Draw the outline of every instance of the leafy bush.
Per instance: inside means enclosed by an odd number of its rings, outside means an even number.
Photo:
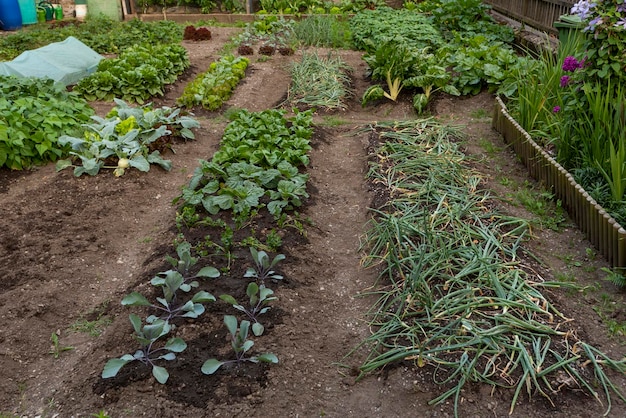
[[[310,126],[312,122],[311,111],[297,113],[294,118],[284,118],[284,112],[277,110],[268,110],[256,113],[241,109],[225,129],[219,150],[215,153],[211,162],[203,161],[194,173],[189,184],[177,200],[181,200],[185,207],[195,208],[200,205],[211,215],[216,215],[222,210],[230,210],[236,215],[242,218],[248,218],[256,211],[265,206],[271,214],[278,218],[284,210],[291,210],[301,205],[303,199],[307,198],[306,185],[308,175],[299,173],[298,167],[308,164],[309,137],[313,134]]]
[[[183,94],[177,101],[178,104],[187,107],[193,107],[197,105],[201,105],[205,108],[211,110],[216,110],[220,108],[227,99],[231,96],[232,92],[239,82],[245,75],[245,71],[249,62],[248,58],[229,55],[221,58],[219,61],[211,63],[208,70],[200,75],[185,87]]]
[[[170,147],[164,137],[180,136],[185,139],[193,139],[194,135],[190,128],[198,127],[200,123],[188,116],[180,116],[180,109],[165,107],[155,109],[149,104],[139,108],[130,107],[123,101],[116,99],[116,106],[106,118],[92,116],[93,123],[83,125],[86,130],[82,137],[64,135],[59,138],[59,144],[71,146],[73,159],[57,161],[57,171],[73,166],[76,177],[83,174],[96,175],[101,168],[114,168],[114,174],[121,177],[130,166],[146,173],[150,168],[150,164],[156,164],[169,171],[171,167],[171,162],[162,158],[159,150]],[[73,160],[80,160],[80,165],[74,167]]]
[[[572,8],[572,14],[579,16],[582,20],[587,25],[583,31],[587,35],[585,39],[584,48],[587,59],[586,76],[604,82],[610,78],[624,82],[626,78],[624,71],[626,64],[626,57],[624,53],[626,49],[626,4],[621,1],[606,1],[602,2],[583,0],[575,4]]]
[[[68,148],[60,144],[56,139],[63,133],[71,135],[82,130],[81,124],[87,122],[94,112],[87,102],[75,93],[67,92],[64,86],[55,83],[50,79],[38,79],[34,78],[24,79],[0,76],[0,167],[5,166],[15,170],[19,170],[50,161],[54,161],[67,154]]]
[[[374,10],[365,10],[358,13],[350,20],[350,28],[355,48],[373,53],[377,46],[386,39],[403,39],[411,48],[420,49],[427,47],[437,50],[444,42],[443,38],[438,30],[430,23],[430,19],[424,15],[406,10],[396,10],[386,7],[382,7]]]
[[[164,95],[164,85],[173,83],[190,65],[186,49],[182,46],[173,44],[155,45],[144,44],[131,47],[122,52],[118,58],[101,60],[98,66],[98,70],[93,74],[80,80],[73,90],[90,100],[110,100],[117,98],[132,102],[143,103],[151,97]]]

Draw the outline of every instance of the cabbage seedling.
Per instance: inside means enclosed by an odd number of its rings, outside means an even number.
[[[186,349],[187,345],[183,339],[176,337],[167,341],[164,346],[157,348],[154,347],[155,343],[162,337],[168,334],[171,329],[171,325],[167,322],[162,320],[157,320],[150,324],[143,325],[141,320],[136,314],[131,314],[129,318],[135,332],[136,338],[142,347],[133,354],[126,354],[118,358],[108,360],[102,372],[102,378],[111,378],[116,376],[122,367],[131,362],[137,360],[147,366],[152,367],[152,374],[159,383],[165,384],[169,378],[169,374],[164,367],[155,365],[155,361],[162,360],[171,361],[176,358],[176,353],[180,353]]]
[[[236,309],[244,312],[253,323],[252,326],[252,331],[255,336],[259,336],[263,334],[264,330],[264,326],[258,321],[258,316],[267,312],[270,308],[269,306],[265,306],[267,303],[278,299],[274,295],[274,291],[262,285],[258,285],[254,281],[248,284],[246,293],[249,298],[250,305],[249,309],[238,303],[236,299],[230,295],[224,294],[219,297],[222,300],[232,305]]]
[[[254,262],[255,262],[255,267],[249,267],[244,275],[245,278],[254,278],[263,285],[266,279],[278,280],[282,280],[283,276],[275,273],[272,269],[278,262],[284,260],[285,256],[282,254],[277,254],[271,262],[268,254],[264,251],[259,251],[253,247],[250,247],[250,251]]]
[[[254,363],[262,362],[269,363],[278,363],[278,357],[271,353],[267,353],[256,356],[246,357],[246,353],[253,347],[254,342],[248,339],[250,324],[248,320],[243,320],[239,326],[236,317],[229,315],[224,315],[224,321],[231,336],[231,345],[235,353],[236,359],[232,360],[222,361],[213,358],[205,361],[201,369],[202,373],[209,375],[215,373],[222,365],[236,363],[240,363],[246,361]]]

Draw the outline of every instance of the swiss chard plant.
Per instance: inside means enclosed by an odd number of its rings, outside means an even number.
[[[245,75],[245,71],[249,63],[248,59],[244,57],[235,57],[232,55],[228,55],[221,58],[219,61],[211,63],[207,71],[199,75],[190,83],[185,88],[184,92],[177,101],[179,105],[187,107],[193,107],[199,105],[209,110],[218,110],[231,95],[233,91],[239,82]]]
[[[129,167],[145,172],[149,171],[151,164],[156,164],[168,171],[171,169],[171,161],[163,159],[159,148],[163,148],[163,142],[170,142],[172,137],[181,137],[185,139],[193,139],[194,135],[191,129],[199,126],[198,122],[190,116],[181,115],[181,109],[165,107],[154,108],[149,104],[136,108],[130,106],[116,98],[116,106],[106,118],[92,115],[93,123],[83,125],[85,129],[82,137],[63,135],[58,140],[59,144],[70,147],[73,158],[58,161],[56,166],[58,171],[73,166],[76,177],[83,174],[96,175],[103,168],[113,168],[114,176],[122,176]]]
[[[248,353],[255,343],[247,337],[249,337],[250,322],[246,320],[242,320],[240,324],[235,316],[225,315],[224,322],[229,332],[231,341],[231,345],[235,355],[235,359],[229,360],[220,360],[213,358],[206,360],[203,364],[201,369],[202,373],[209,375],[214,374],[221,366],[229,364],[239,364],[243,362],[248,362],[257,363],[261,362],[268,363],[278,363],[278,359],[276,355],[272,353],[266,353],[259,355],[249,356]]]
[[[402,37],[398,36],[394,38],[386,38],[375,48],[373,53],[364,55],[363,58],[368,65],[371,71],[371,76],[373,80],[382,80],[386,81],[387,91],[382,90],[382,95],[390,100],[395,101],[403,87],[405,80],[412,76],[416,73],[416,68],[419,63],[420,55],[417,50],[408,45]],[[374,85],[367,89],[363,96],[362,104],[364,105],[371,100],[380,97],[381,93],[382,87],[378,85]]]
[[[252,282],[247,285],[246,294],[249,299],[249,305],[245,306],[237,301],[233,296],[226,294],[220,295],[220,299],[227,303],[232,305],[236,309],[244,313],[252,323],[252,331],[255,336],[259,336],[263,334],[265,328],[259,320],[259,316],[270,310],[269,302],[277,300],[272,289],[266,288],[264,284],[259,286],[256,282]]]
[[[104,367],[102,374],[102,378],[111,378],[116,376],[122,367],[131,362],[138,361],[152,369],[152,374],[159,383],[165,384],[169,377],[169,373],[165,367],[157,365],[156,362],[161,360],[170,361],[176,359],[176,354],[184,351],[187,347],[186,342],[182,339],[177,337],[171,338],[163,344],[159,344],[162,340],[171,330],[171,325],[167,322],[162,320],[158,320],[148,324],[143,324],[141,318],[134,314],[130,314],[130,321],[133,327],[136,338],[141,347],[133,354],[126,354],[118,358],[108,360]]]
[[[68,156],[69,148],[57,140],[59,136],[64,134],[71,135],[77,134],[83,130],[81,125],[89,121],[94,112],[85,100],[75,93],[67,91],[64,86],[54,83],[52,79],[21,78],[0,76],[0,167],[7,167],[14,170],[20,170]]]
[[[430,101],[432,94],[439,90],[454,96],[459,96],[460,92],[451,82],[451,75],[444,66],[439,65],[439,62],[434,54],[428,53],[426,49],[416,52],[419,57],[418,63],[414,67],[414,71],[411,77],[404,81],[404,85],[420,90],[422,90],[414,95],[413,102],[414,107],[419,115],[423,112]]]

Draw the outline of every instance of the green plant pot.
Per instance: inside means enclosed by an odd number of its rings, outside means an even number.
[[[558,31],[559,43],[564,44],[566,43],[575,36],[579,36],[586,24],[577,16],[571,15],[561,15],[558,21],[554,22],[554,26]]]

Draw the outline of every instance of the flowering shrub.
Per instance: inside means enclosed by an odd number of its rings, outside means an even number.
[[[600,80],[611,78],[622,80],[626,79],[626,53],[626,4],[626,0],[581,0],[572,7],[571,13],[580,17],[586,25],[583,31],[587,34],[585,44],[585,49],[590,66],[586,71],[587,76]]]

